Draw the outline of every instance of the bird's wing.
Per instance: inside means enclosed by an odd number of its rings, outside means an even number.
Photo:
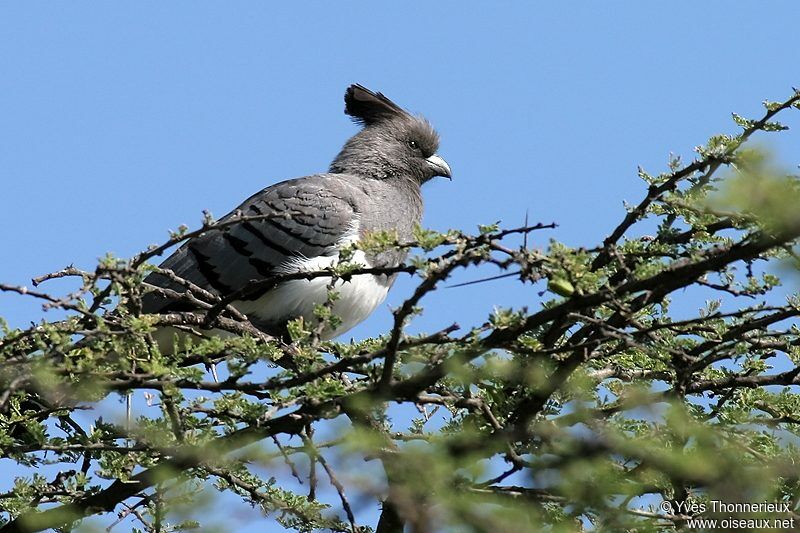
[[[219,295],[225,295],[241,289],[253,280],[267,279],[289,264],[307,259],[337,256],[342,242],[350,236],[357,218],[356,197],[360,192],[348,182],[335,176],[322,174],[283,182],[267,188],[254,195],[221,220],[225,221],[238,214],[244,217],[266,217],[262,219],[240,222],[220,230],[212,230],[190,240],[161,264],[162,268],[171,270],[177,275]],[[152,292],[145,295],[143,306],[144,312],[157,312],[180,307],[162,294]],[[183,288],[161,275],[154,273],[147,278],[147,283],[183,292]]]

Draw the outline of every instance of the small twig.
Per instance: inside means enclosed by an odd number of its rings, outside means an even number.
[[[347,498],[344,487],[339,481],[328,463],[319,451],[314,445],[312,440],[307,434],[300,435],[310,452],[309,457],[312,457],[322,465],[331,483],[336,490],[342,503],[343,508],[350,524],[352,533],[358,533],[359,528],[356,524],[354,514]]]

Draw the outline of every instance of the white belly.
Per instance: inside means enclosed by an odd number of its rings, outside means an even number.
[[[294,280],[283,283],[256,300],[248,301],[239,301],[232,303],[239,311],[266,321],[280,321],[288,317],[301,317],[316,324],[314,313],[315,306],[326,302],[330,277],[323,276],[308,280]],[[347,331],[368,317],[384,300],[388,292],[388,285],[380,282],[371,274],[353,275],[349,281],[338,280],[333,287],[339,296],[333,306],[332,311],[341,321],[341,325],[333,331],[325,331],[321,337],[325,340],[333,338]],[[310,260],[294,260],[280,269],[285,272],[295,272],[299,270],[311,272],[319,271],[336,263],[339,259],[335,257],[321,257]],[[359,250],[355,252],[349,262],[366,267],[370,266],[363,252]]]

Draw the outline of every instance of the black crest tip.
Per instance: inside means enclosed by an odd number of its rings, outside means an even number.
[[[380,92],[374,92],[359,84],[353,84],[346,90],[344,98],[345,102],[345,113],[350,116],[355,120],[366,125],[373,124],[394,117],[408,115],[404,110]]]

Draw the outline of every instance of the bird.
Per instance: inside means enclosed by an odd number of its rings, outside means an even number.
[[[280,280],[294,273],[320,271],[339,263],[340,251],[374,232],[393,231],[400,242],[412,242],[414,226],[420,223],[423,213],[422,185],[435,177],[452,178],[450,165],[438,154],[439,135],[427,119],[407,111],[382,94],[355,83],[344,91],[345,112],[361,129],[346,142],[326,172],[283,181],[255,193],[219,221],[221,226],[189,239],[159,266],[221,298],[237,297],[230,304],[262,332],[277,338],[288,338],[287,324],[298,316],[313,323],[315,307],[327,301],[331,277]],[[364,273],[335,281],[334,290],[339,293],[330,310],[340,319],[335,327],[327,327],[318,335],[322,341],[338,337],[368,317],[384,300],[398,273]],[[141,306],[143,313],[165,313],[190,310],[191,304],[175,294],[186,292],[186,286],[155,270],[144,279],[147,285],[168,291],[153,290],[144,294]],[[367,268],[388,268],[401,265],[408,252],[392,249],[371,254],[357,249],[348,262]],[[184,339],[197,333],[169,327],[160,329],[155,336],[162,351],[174,346],[175,335]],[[269,288],[262,291],[245,291],[256,281]]]

